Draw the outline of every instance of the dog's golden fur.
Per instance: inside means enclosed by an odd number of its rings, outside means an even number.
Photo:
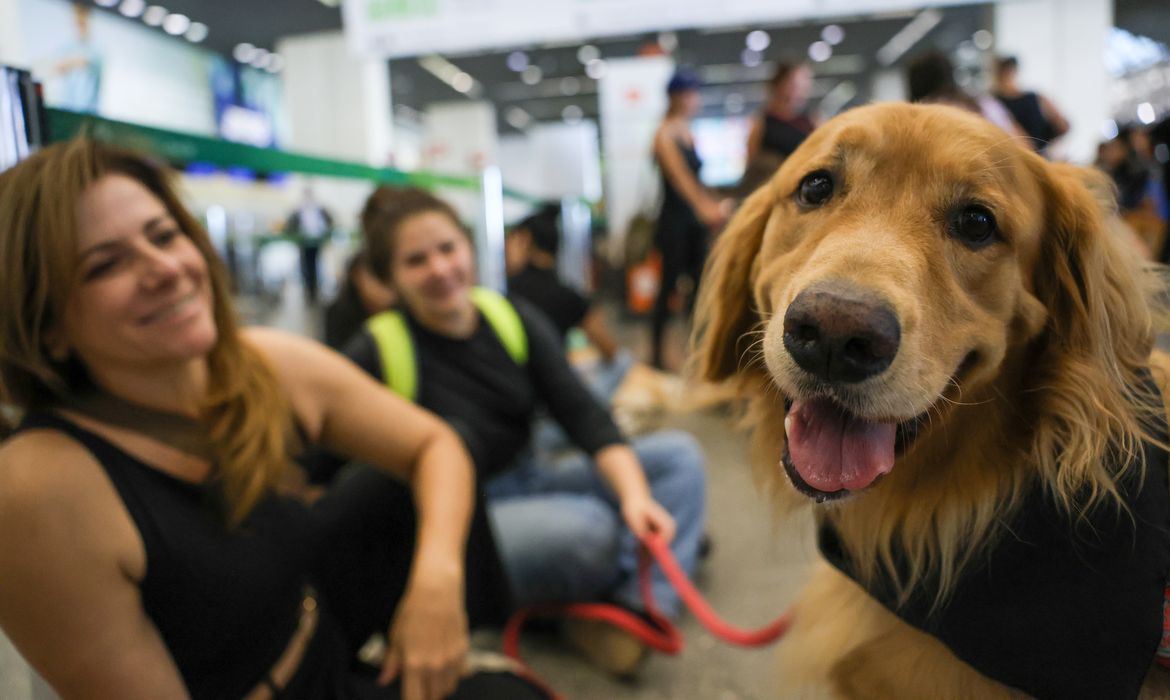
[[[941,605],[964,567],[1001,533],[997,529],[1029,488],[1039,483],[1074,519],[1099,501],[1118,498],[1111,450],[1137,457],[1150,418],[1165,419],[1140,392],[1139,372],[1147,368],[1159,317],[1153,302],[1153,284],[1109,229],[1108,186],[1095,172],[1045,161],[981,118],[953,108],[886,104],[852,110],[819,128],[766,185],[750,197],[714,247],[700,295],[691,369],[703,381],[733,381],[746,401],[755,465],[777,499],[787,505],[811,502],[793,490],[777,465],[784,448],[785,397],[800,391],[799,371],[783,345],[783,314],[798,293],[813,283],[834,279],[871,290],[890,303],[901,325],[901,344],[891,366],[856,392],[834,395],[850,412],[870,420],[903,421],[925,413],[929,418],[912,447],[897,459],[893,470],[868,490],[819,513],[832,520],[864,581],[885,570],[905,593],[930,574],[942,583],[935,603]],[[899,620],[838,571],[822,563],[796,605],[795,625],[782,647],[788,681],[828,685],[844,697],[1012,698],[1013,692],[963,665],[944,645]],[[979,203],[994,212],[1004,240],[975,250],[948,234],[947,213],[965,203]],[[822,169],[832,173],[838,190],[823,208],[802,207],[795,195],[805,174]],[[898,580],[893,551],[904,552],[908,568]],[[1119,461],[1142,470],[1140,458]]]

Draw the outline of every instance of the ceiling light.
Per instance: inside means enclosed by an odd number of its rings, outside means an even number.
[[[728,94],[724,101],[724,106],[727,112],[731,114],[739,114],[743,112],[745,107],[745,100],[742,94],[735,92]]]
[[[95,0],[95,4],[101,7],[107,8],[111,8],[118,4],[118,0]]]
[[[507,67],[514,72],[518,73],[524,71],[529,66],[529,57],[524,51],[514,51],[507,56],[506,63]]]
[[[137,18],[144,12],[146,4],[144,0],[122,0],[119,6],[119,12],[124,16],[130,18]]]
[[[588,77],[595,80],[600,80],[605,76],[608,67],[605,61],[601,59],[594,59],[586,64],[585,72]]]
[[[567,105],[562,111],[562,119],[569,124],[575,124],[580,122],[583,117],[583,110],[578,105]]]
[[[1152,104],[1148,102],[1143,102],[1137,107],[1136,114],[1141,123],[1147,125],[1154,123],[1156,116],[1155,110]]]
[[[510,125],[518,130],[522,130],[528,127],[532,120],[531,115],[523,109],[514,105],[505,112],[505,121]]]
[[[755,30],[747,34],[745,41],[747,48],[756,52],[763,52],[770,44],[771,39],[767,32],[760,30]]]
[[[1119,133],[1118,124],[1112,119],[1108,119],[1103,122],[1101,129],[1101,136],[1107,140],[1111,140],[1117,137]]]
[[[285,59],[279,53],[269,53],[264,63],[264,69],[271,73],[279,73],[285,66]]]
[[[528,66],[521,74],[521,80],[527,85],[533,86],[539,83],[543,77],[543,72],[539,66]]]
[[[563,95],[570,96],[576,96],[580,91],[580,79],[570,76],[560,79],[560,90]]]
[[[233,50],[233,57],[237,62],[244,63],[250,63],[257,50],[255,46],[249,43],[245,42],[237,45]]]
[[[741,53],[741,61],[744,66],[749,67],[755,67],[761,65],[762,61],[762,56],[759,52],[746,47]]]
[[[889,66],[893,64],[931,31],[936,26],[942,21],[942,13],[932,8],[922,11],[893,36],[886,44],[879,48],[876,54],[879,63],[883,66]]]
[[[474,80],[467,72],[460,72],[452,77],[451,83],[451,87],[460,93],[467,94],[474,86]]]
[[[676,33],[672,31],[666,31],[658,33],[657,42],[660,48],[665,52],[669,54],[673,52],[678,46],[678,37]]]
[[[262,69],[266,66],[270,52],[262,48],[256,48],[251,59],[248,63],[252,66],[256,68]]]
[[[577,54],[578,61],[583,65],[587,64],[592,60],[600,58],[600,51],[596,46],[589,44],[579,47]]]
[[[994,36],[990,31],[983,29],[974,32],[972,39],[975,45],[981,50],[986,51],[992,48],[994,41]]]
[[[816,41],[809,46],[808,53],[809,58],[816,62],[823,62],[829,59],[832,55],[832,48],[826,41]]]
[[[189,29],[191,22],[189,18],[183,14],[173,13],[165,18],[163,22],[163,28],[165,32],[174,36],[182,35]]]
[[[339,6],[341,0],[319,0],[320,3],[326,7],[335,8]]]
[[[822,31],[821,36],[823,40],[832,46],[836,46],[843,41],[845,34],[844,30],[838,25],[834,24],[829,24]]]
[[[184,37],[193,43],[199,43],[206,39],[209,33],[209,29],[207,25],[199,22],[193,22]]]
[[[142,15],[142,21],[149,26],[158,27],[162,24],[168,13],[167,9],[161,6],[155,5],[151,5],[145,9]]]

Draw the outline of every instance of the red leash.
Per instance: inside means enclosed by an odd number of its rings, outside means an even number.
[[[771,624],[757,630],[745,630],[732,626],[718,616],[687,577],[668,547],[657,534],[651,533],[642,539],[639,551],[639,585],[648,621],[618,606],[599,603],[555,604],[532,606],[520,610],[511,617],[504,629],[502,644],[506,655],[523,665],[519,648],[520,634],[526,621],[533,617],[560,616],[604,621],[619,627],[637,638],[649,647],[664,654],[677,655],[685,643],[677,627],[656,608],[651,589],[650,558],[657,563],[686,606],[705,628],[715,636],[731,644],[748,647],[764,646],[782,637],[791,623],[791,612],[787,611]],[[554,700],[562,699],[526,667],[525,677],[543,689]]]

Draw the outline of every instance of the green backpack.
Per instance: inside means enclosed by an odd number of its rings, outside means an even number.
[[[383,378],[386,385],[398,395],[413,402],[417,399],[418,385],[417,366],[413,341],[407,323],[400,311],[391,310],[379,313],[368,320],[366,326],[377,346],[381,360]],[[501,294],[484,287],[474,287],[471,291],[471,299],[492,328],[514,362],[522,366],[528,363],[528,340],[521,318],[513,305]]]

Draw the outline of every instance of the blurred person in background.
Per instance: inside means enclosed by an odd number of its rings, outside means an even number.
[[[294,237],[300,250],[300,264],[303,288],[306,301],[311,304],[317,304],[319,292],[319,256],[321,247],[327,240],[333,229],[333,217],[315,198],[312,186],[307,184],[303,191],[302,201],[296,210],[289,216],[284,227],[285,233]]]
[[[1159,256],[1164,249],[1167,223],[1170,213],[1161,171],[1156,162],[1150,136],[1144,128],[1138,125],[1126,125],[1119,128],[1117,136],[1099,146],[1096,165],[1110,176],[1116,187],[1119,213],[1139,239],[1141,252],[1148,258]]]
[[[391,307],[395,300],[393,292],[381,282],[369,267],[367,256],[364,251],[359,251],[352,256],[346,267],[344,282],[336,298],[326,306],[324,317],[324,338],[326,345],[340,350],[348,340],[360,331],[368,318]]]
[[[608,600],[638,612],[642,607],[637,571],[638,538],[655,531],[669,544],[684,570],[694,575],[705,514],[705,468],[702,450],[691,435],[678,431],[664,431],[626,441],[609,413],[568,364],[560,335],[542,313],[518,296],[504,296],[474,285],[476,272],[470,237],[448,204],[421,189],[380,187],[367,201],[362,213],[362,232],[371,267],[400,300],[395,314],[380,314],[346,347],[346,354],[369,373],[447,420],[463,439],[474,460],[491,527],[486,531],[472,530],[468,555],[498,556],[517,604]],[[570,641],[601,668],[619,675],[633,674],[647,654],[646,646],[628,633],[601,623],[570,621],[565,629]],[[553,462],[530,449],[533,420],[546,409],[579,449]],[[656,569],[651,587],[659,608],[669,617],[679,614],[679,596]],[[394,483],[368,484],[357,497],[367,497],[378,487],[392,504]],[[469,579],[469,591],[485,587],[489,581]]]
[[[508,289],[510,293],[524,299],[542,311],[553,324],[564,341],[572,328],[580,328],[605,363],[612,363],[617,358],[620,348],[610,332],[602,309],[589,298],[562,282],[556,272],[561,237],[557,220],[557,210],[536,213],[519,223],[510,231],[506,240],[506,255],[508,259]]]
[[[982,94],[973,96],[961,88],[956,81],[954,65],[946,54],[938,50],[930,50],[915,57],[907,66],[906,74],[909,100],[913,102],[943,104],[954,106],[981,114],[1009,134],[1032,147],[1032,141],[1020,127],[1005,106],[990,95]]]
[[[659,288],[651,318],[652,336],[652,364],[659,369],[665,369],[663,344],[666,325],[671,313],[670,304],[677,291],[679,279],[685,275],[691,283],[685,307],[689,318],[713,233],[722,228],[731,211],[730,201],[719,198],[704,187],[699,177],[702,163],[697,153],[690,123],[702,108],[701,84],[696,73],[680,68],[667,84],[668,110],[654,137],[653,155],[662,172],[662,200],[655,232],[655,243],[662,256],[662,267]]]
[[[768,84],[768,100],[761,115],[753,119],[747,145],[747,166],[739,188],[745,196],[769,179],[786,159],[817,126],[806,110],[813,83],[813,71],[806,63],[780,62]]]
[[[1016,122],[1032,140],[1032,145],[1039,154],[1046,155],[1049,144],[1069,131],[1070,124],[1051,101],[1038,93],[1021,89],[1018,83],[1018,60],[1012,56],[998,58],[996,62],[994,83],[992,94],[1011,114]]]

